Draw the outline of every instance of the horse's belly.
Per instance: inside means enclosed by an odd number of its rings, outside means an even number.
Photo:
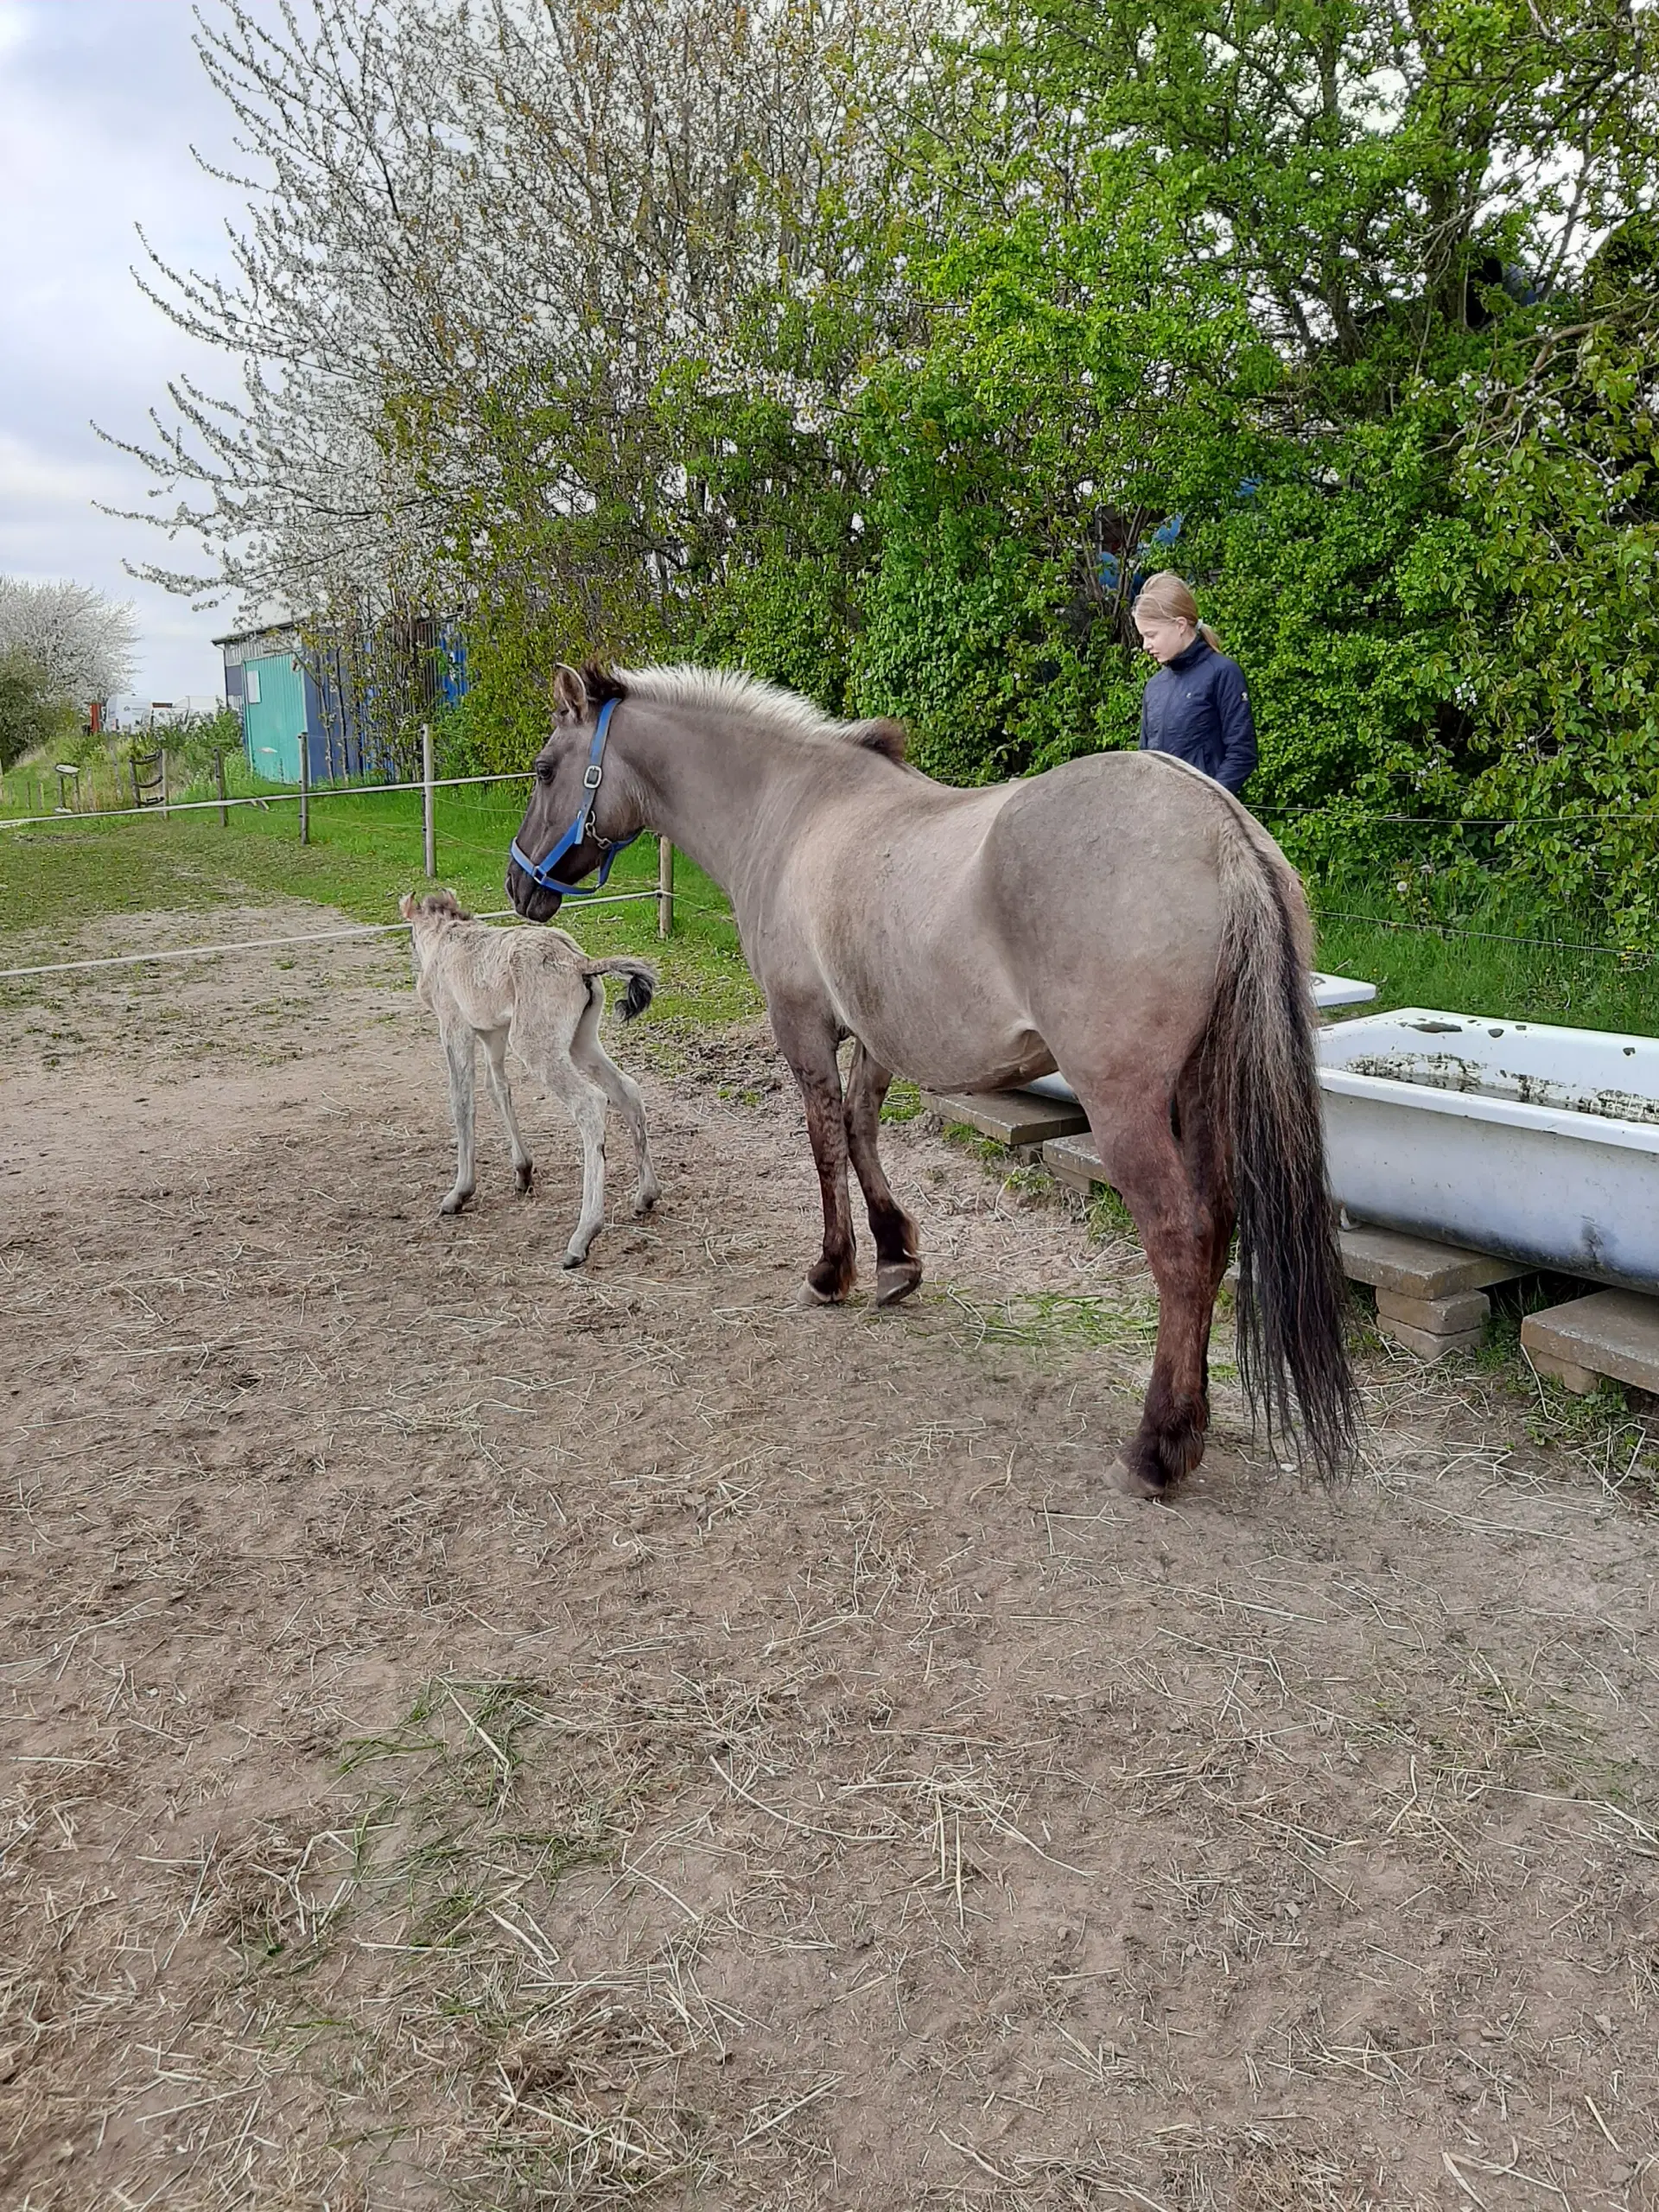
[[[913,995],[888,992],[861,1005],[854,998],[836,1007],[842,1024],[884,1066],[929,1090],[988,1090],[1053,1071],[1056,1061],[1027,1012],[1004,994],[987,991],[982,977],[976,987],[951,977],[947,969],[918,980],[929,987]]]

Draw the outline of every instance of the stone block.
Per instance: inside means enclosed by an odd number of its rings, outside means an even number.
[[[1600,1379],[1595,1373],[1572,1362],[1560,1359],[1541,1351],[1532,1351],[1528,1356],[1531,1363],[1537,1372],[1555,1380],[1569,1391],[1577,1395],[1590,1395],[1597,1389]]]
[[[1490,1300],[1483,1291],[1469,1291],[1453,1296],[1434,1299],[1414,1298],[1382,1287],[1376,1293],[1378,1315],[1429,1334],[1455,1335],[1484,1329],[1490,1317]]]
[[[1596,1377],[1605,1377],[1659,1393],[1659,1300],[1626,1290],[1605,1290],[1526,1317],[1521,1329],[1522,1347],[1540,1371],[1554,1376],[1570,1389],[1583,1391],[1593,1388]]]
[[[1481,1327],[1446,1335],[1415,1328],[1408,1324],[1380,1314],[1378,1321],[1379,1333],[1407,1349],[1425,1361],[1433,1361],[1449,1353],[1471,1351],[1480,1347],[1484,1334]]]
[[[1008,1147],[1034,1146],[1088,1129],[1087,1116],[1077,1104],[1019,1090],[1004,1090],[975,1093],[923,1094],[925,1105],[950,1123],[964,1124]]]
[[[1061,1137],[1044,1142],[1042,1164],[1060,1181],[1087,1196],[1094,1187],[1108,1181],[1093,1136],[1086,1131],[1083,1134]]]
[[[1445,1300],[1516,1277],[1528,1271],[1520,1263],[1389,1230],[1357,1225],[1341,1229],[1339,1237],[1344,1273],[1351,1279],[1405,1297],[1421,1300]]]

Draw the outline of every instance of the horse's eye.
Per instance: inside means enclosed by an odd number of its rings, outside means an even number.
[[[535,770],[536,781],[545,789],[550,787],[554,780],[554,772],[550,766],[538,763]]]

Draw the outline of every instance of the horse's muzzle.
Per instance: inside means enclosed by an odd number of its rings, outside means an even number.
[[[516,861],[510,861],[505,880],[507,895],[518,913],[528,920],[539,923],[550,921],[558,911],[562,903],[562,893],[556,889],[537,884]]]

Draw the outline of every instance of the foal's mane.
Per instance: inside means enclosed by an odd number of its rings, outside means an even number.
[[[825,715],[809,700],[788,690],[740,672],[680,664],[623,670],[590,662],[580,671],[591,708],[596,709],[610,698],[620,702],[633,697],[668,706],[707,706],[726,713],[738,713],[794,738],[858,747],[904,765],[907,734],[902,724],[887,717],[850,722]]]

